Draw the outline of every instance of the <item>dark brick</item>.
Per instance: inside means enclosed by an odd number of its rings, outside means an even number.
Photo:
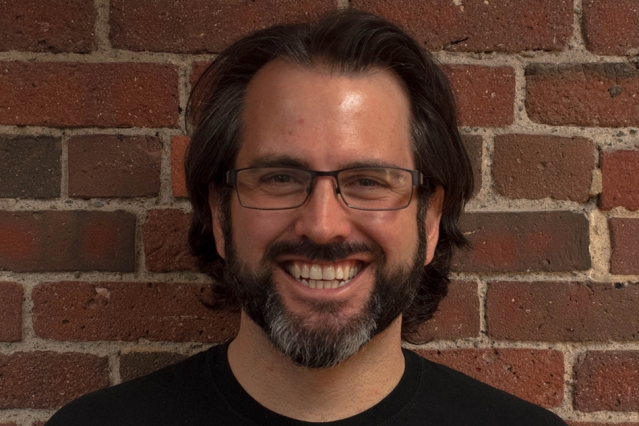
[[[474,185],[472,197],[476,196],[481,189],[482,181],[482,137],[477,135],[463,135],[462,138],[465,148],[469,156],[473,172]]]
[[[110,37],[113,48],[141,51],[173,52],[190,53],[219,52],[241,36],[257,30],[281,23],[315,20],[326,12],[335,8],[335,2],[327,0],[287,0],[252,2],[232,2],[217,0],[191,0],[187,2],[170,2],[155,0],[111,0],[111,13],[110,18],[111,32]]]
[[[501,52],[518,52],[528,50],[545,50],[558,51],[563,50],[572,33],[572,3],[549,0],[530,2],[524,8],[517,0],[504,0],[487,2],[483,0],[465,0],[457,5],[453,1],[431,0],[403,0],[390,2],[382,0],[352,0],[352,7],[366,10],[388,18],[403,27],[430,51],[445,50],[471,52],[496,51]]]
[[[185,179],[184,162],[186,151],[190,138],[186,136],[173,136],[171,143],[171,171],[173,196],[183,198],[188,196]]]
[[[562,353],[558,351],[525,349],[462,349],[460,350],[419,350],[418,353],[428,359],[448,366],[479,380],[529,401],[547,407],[555,407],[561,404],[563,398],[564,366]]]
[[[601,411],[639,411],[639,351],[592,351],[586,353],[584,359],[575,366],[574,406],[577,410],[586,412]]]
[[[46,2],[39,0],[0,0],[0,51],[7,51],[11,50],[41,52],[65,52],[86,53],[94,49],[94,29],[96,14],[93,3],[85,0],[73,0]]]
[[[539,212],[537,213],[466,213],[461,216],[460,226],[472,244],[472,249],[468,251],[457,251],[453,258],[453,270],[463,272],[565,271],[590,269],[589,237],[589,226],[587,218],[582,214],[567,212]]]
[[[167,352],[134,352],[120,355],[120,375],[123,381],[127,381],[149,374],[162,368],[176,363],[185,359],[188,356],[180,354]]]
[[[195,270],[195,258],[191,255],[187,240],[191,219],[191,215],[175,209],[169,210],[151,210],[148,215],[143,228],[143,235],[146,267],[148,271],[161,272],[191,270]]]
[[[86,63],[0,62],[0,125],[29,125],[59,127],[176,127],[178,122],[178,76],[176,67],[168,64],[134,63]]]
[[[64,211],[18,212],[0,211],[0,269],[22,272],[91,270],[127,272],[135,270],[135,215],[123,211],[107,212],[83,211]]]
[[[608,283],[574,282],[493,282],[488,285],[486,312],[488,333],[493,339],[544,341],[639,341],[639,285],[635,284],[625,286]]]
[[[0,137],[0,183],[0,198],[54,198],[60,196],[61,174],[60,158],[62,152],[60,139],[48,137],[14,136],[16,137]]]
[[[610,261],[610,272],[614,274],[639,274],[639,245],[636,243],[639,242],[639,219],[627,218],[611,218],[608,222],[610,232],[611,246],[612,251]]]
[[[512,67],[495,67],[468,65],[446,65],[445,70],[451,82],[459,110],[459,124],[463,126],[474,126],[497,127],[513,123],[514,111],[515,76]]]
[[[639,210],[639,151],[614,151],[610,152],[604,151],[601,155],[602,185],[601,208],[607,210],[617,207],[624,207],[629,210]]]
[[[548,197],[555,199],[582,202],[588,201],[592,177],[592,171],[595,165],[595,148],[593,142],[584,138],[571,138],[543,135],[511,134],[496,136],[494,140],[493,176],[496,191],[509,198],[542,199]]]
[[[480,324],[479,303],[479,299],[476,282],[452,281],[449,286],[448,295],[442,300],[437,311],[432,319],[421,325],[414,340],[419,341],[442,340],[450,340],[474,337],[478,337]]]
[[[20,341],[22,337],[22,315],[23,289],[21,285],[13,282],[0,282],[0,341]]]
[[[160,189],[160,178],[162,150],[162,142],[157,138],[148,136],[126,137],[106,135],[92,135],[71,138],[68,145],[69,195],[73,197],[139,197],[158,196]]]
[[[0,354],[0,409],[25,408],[51,409],[59,407],[82,395],[109,385],[108,358],[95,356],[90,354],[45,352],[38,351],[34,352],[19,352],[8,355]]]
[[[639,30],[639,3],[635,0],[583,0],[582,6],[583,14],[583,34],[587,49],[596,54],[611,55],[625,55],[639,50]]]
[[[34,332],[41,338],[61,340],[84,340],[88,341],[105,340],[113,341],[117,340],[134,341],[142,338],[155,341],[182,341],[223,342],[235,337],[240,315],[224,311],[213,311],[202,303],[210,302],[212,297],[211,290],[207,285],[193,284],[123,282],[104,282],[98,283],[76,282],[41,283],[33,289],[32,296],[34,303],[33,312]]]
[[[636,96],[639,91],[639,70],[630,63],[599,63],[597,64],[563,65],[540,64],[533,65],[526,69],[526,107],[530,119],[535,122],[553,125],[570,125],[608,127],[639,126],[639,103]]]

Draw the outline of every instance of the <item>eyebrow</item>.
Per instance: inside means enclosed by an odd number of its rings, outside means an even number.
[[[286,155],[276,154],[269,154],[264,156],[257,158],[250,162],[249,167],[286,167],[306,169],[311,170],[309,163],[303,160]],[[411,167],[404,165],[399,165],[379,160],[369,159],[371,160],[360,160],[349,162],[342,166],[339,170],[355,168],[386,167],[401,168],[410,169]]]

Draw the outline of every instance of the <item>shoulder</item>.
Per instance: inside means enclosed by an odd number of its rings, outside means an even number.
[[[412,352],[409,356],[419,358],[419,363],[421,367],[422,381],[419,400],[429,401],[433,406],[433,415],[448,419],[451,424],[466,424],[470,421],[474,424],[504,425],[515,424],[522,426],[566,426],[565,422],[555,414],[543,408],[481,382],[449,367],[427,360]],[[450,422],[451,418],[456,418],[458,422]]]
[[[80,426],[145,425],[184,424],[183,416],[178,422],[173,418],[194,406],[205,407],[210,404],[214,390],[211,384],[212,379],[208,365],[210,350],[198,354],[176,364],[157,371],[149,375],[91,393],[77,399],[62,408],[48,421],[47,426]],[[203,403],[208,400],[209,404]]]

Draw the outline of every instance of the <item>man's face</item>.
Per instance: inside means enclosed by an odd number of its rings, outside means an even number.
[[[300,364],[315,367],[329,367],[353,354],[371,338],[389,325],[411,301],[424,264],[432,255],[432,249],[426,251],[426,236],[418,232],[416,196],[406,209],[391,211],[365,211],[348,208],[335,192],[336,181],[331,177],[317,177],[310,197],[302,207],[289,210],[256,210],[242,207],[235,196],[231,197],[230,216],[225,237],[215,198],[211,200],[218,253],[225,257],[244,312],[267,332],[274,344]],[[263,166],[297,166],[320,171],[331,171],[355,166],[376,165],[413,169],[414,164],[410,142],[410,107],[407,95],[396,77],[385,70],[354,76],[332,74],[325,70],[301,68],[281,61],[274,61],[258,72],[249,86],[245,103],[243,142],[237,157],[236,168]],[[307,272],[312,275],[306,280],[301,279]],[[324,349],[313,348],[323,344]]]

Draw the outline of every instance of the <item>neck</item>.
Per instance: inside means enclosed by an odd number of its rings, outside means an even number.
[[[377,335],[364,347],[349,359],[334,367],[325,369],[314,369],[297,366],[275,348],[260,327],[242,313],[239,334],[229,347],[228,356],[232,372],[242,387],[258,402],[270,410],[285,416],[304,421],[319,422],[333,421],[356,415],[377,404],[397,386],[404,371],[404,358],[401,349],[401,317],[397,318],[385,331]]]

